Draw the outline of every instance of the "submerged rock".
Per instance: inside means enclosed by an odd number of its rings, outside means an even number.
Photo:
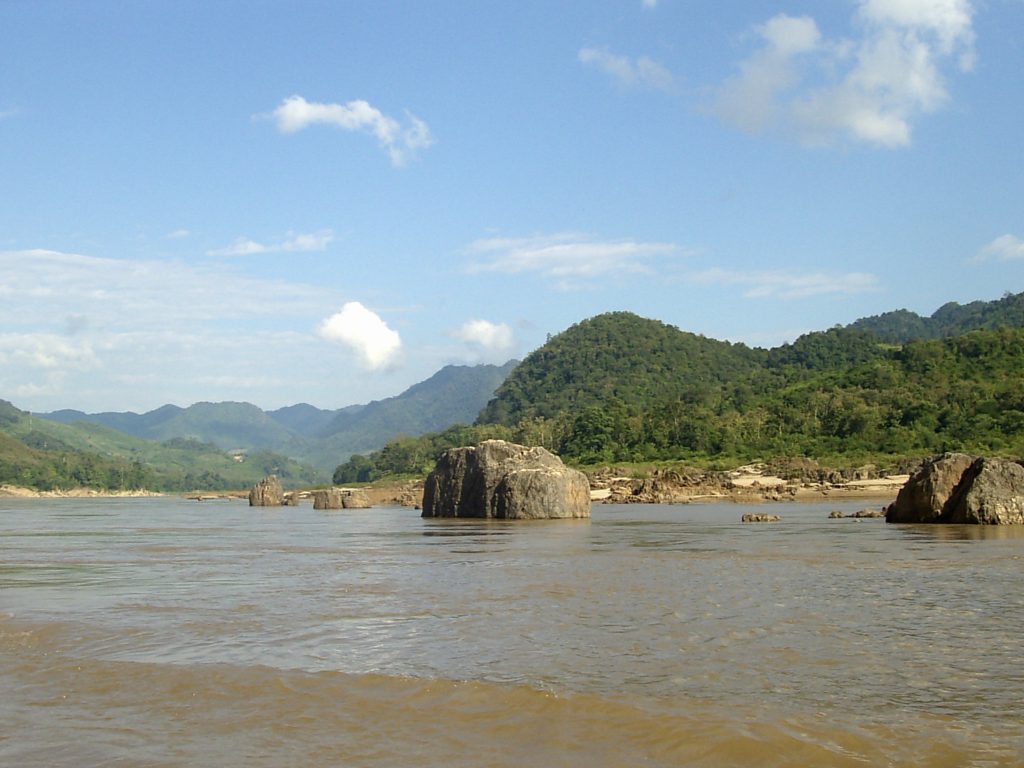
[[[742,515],[741,522],[746,523],[756,523],[777,522],[781,520],[780,515],[759,513],[747,513]]]
[[[249,497],[249,502],[250,506],[282,506],[284,499],[284,494],[282,486],[276,475],[269,475],[259,482],[250,490]]]
[[[440,457],[435,468],[428,477],[424,488],[422,517],[465,517],[511,519],[575,518],[590,518],[591,509],[589,480],[583,473],[565,466],[558,457],[539,447],[528,447],[499,440],[488,440],[475,447],[465,447],[448,450]]]

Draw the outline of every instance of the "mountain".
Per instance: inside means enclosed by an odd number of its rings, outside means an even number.
[[[498,389],[494,398],[479,415],[477,422],[512,425],[530,418],[551,418],[568,410],[619,402],[642,408],[661,401],[705,396],[708,391],[717,391],[759,368],[766,358],[763,351],[682,331],[659,321],[643,318],[629,312],[614,312],[600,315],[575,324],[526,357]]]
[[[147,413],[111,412],[90,414],[69,409],[40,415],[44,418],[65,424],[86,423],[99,425],[145,440],[162,442],[174,439],[196,441],[216,446],[224,451],[245,452],[268,450],[302,462],[326,473],[353,453],[376,450],[398,435],[415,436],[473,420],[517,362],[512,360],[504,365],[446,366],[428,379],[413,386],[397,396],[363,405],[355,405],[336,410],[322,410],[308,404],[300,404],[266,412],[252,404],[239,402],[197,403],[186,408],[168,404]]]
[[[244,457],[232,456],[214,445],[180,437],[162,442],[146,440],[94,423],[83,421],[67,424],[41,418],[18,409],[4,401],[0,401],[0,482],[45,490],[60,488],[90,487],[106,490],[147,490],[171,491],[240,489],[252,485],[271,471],[289,485],[311,485],[319,480],[314,471],[278,454],[267,451],[255,451]]]
[[[867,331],[885,342],[900,343],[916,340],[948,338],[975,330],[991,330],[1007,327],[1024,327],[1024,292],[1015,294],[1007,293],[1000,299],[992,301],[976,301],[963,305],[956,302],[946,303],[929,317],[923,317],[905,309],[896,310],[858,320],[846,327],[854,330]]]

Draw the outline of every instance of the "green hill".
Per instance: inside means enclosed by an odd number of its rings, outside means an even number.
[[[0,482],[46,490],[86,487],[108,490],[134,490],[145,489],[158,491],[221,490],[246,488],[273,471],[287,485],[309,485],[319,480],[313,471],[281,455],[266,451],[253,452],[243,457],[233,456],[214,445],[187,438],[174,438],[161,442],[143,440],[99,424],[80,422],[69,425],[37,417],[19,410],[9,403],[0,400]]]
[[[904,343],[909,341],[947,338],[976,330],[992,330],[1008,327],[1024,327],[1024,292],[1015,294],[1008,293],[996,301],[976,301],[963,305],[956,302],[947,303],[934,312],[930,317],[924,317],[903,309],[857,320],[847,327],[854,330],[866,331],[887,342]]]
[[[549,419],[571,410],[618,402],[643,410],[657,403],[678,399],[703,398],[747,377],[764,364],[765,352],[688,333],[666,324],[621,311],[586,319],[556,336],[530,355],[511,373],[481,413],[476,423],[512,426],[524,420],[538,418]]]
[[[473,426],[394,442],[369,457],[357,456],[338,468],[334,478],[368,478],[390,473],[418,473],[430,468],[439,450],[491,436],[546,446],[576,464],[664,461],[723,463],[801,455],[845,463],[887,458],[898,460],[951,449],[1024,456],[1024,329],[1011,326],[1013,315],[1003,315],[1003,327],[898,344],[856,325],[808,334],[787,345],[766,351],[704,338],[628,313],[611,313],[576,324],[528,356],[499,389]],[[973,311],[963,317],[994,317]]]

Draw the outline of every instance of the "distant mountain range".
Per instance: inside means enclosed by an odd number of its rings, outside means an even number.
[[[328,473],[352,454],[377,450],[398,435],[414,436],[443,429],[456,423],[471,423],[517,363],[513,360],[503,365],[446,366],[426,380],[415,385],[395,397],[334,410],[325,410],[303,403],[267,412],[247,402],[198,403],[184,408],[170,404],[145,413],[121,412],[87,413],[73,409],[35,415],[64,424],[87,423],[103,426],[143,440],[162,442],[174,439],[187,439],[212,444],[227,452],[273,451]]]

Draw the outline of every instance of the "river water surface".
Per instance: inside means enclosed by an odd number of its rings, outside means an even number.
[[[887,526],[882,520],[828,520],[829,510],[858,510],[863,504],[595,506],[590,521],[501,522],[425,520],[406,508],[317,512],[308,507],[263,509],[232,501],[160,499],[0,499],[0,766],[596,766],[1022,766],[1024,756],[1024,528]],[[746,511],[779,513],[779,524],[740,524]]]

